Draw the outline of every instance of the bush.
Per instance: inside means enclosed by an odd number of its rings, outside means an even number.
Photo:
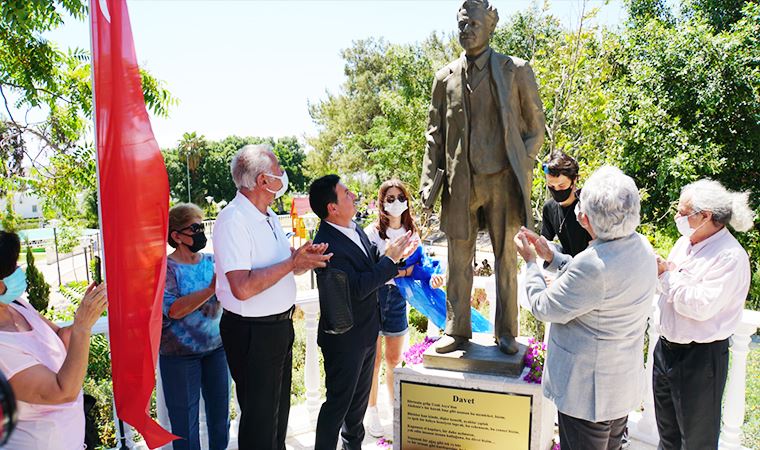
[[[50,286],[45,280],[43,275],[36,266],[32,248],[27,244],[26,257],[27,266],[26,269],[26,277],[28,285],[27,290],[27,298],[30,304],[38,311],[42,313],[46,311],[49,304]]]
[[[522,308],[519,314],[519,332],[520,336],[532,337],[540,341],[544,341],[545,328],[545,324],[536,319],[529,310]]]
[[[428,324],[428,318],[414,308],[413,307],[409,309],[409,323],[413,329],[417,330],[420,333],[424,334],[427,332]]]
[[[750,310],[760,311],[760,265],[759,263],[752,275],[752,279],[748,296],[745,306],[746,309],[752,309]]]

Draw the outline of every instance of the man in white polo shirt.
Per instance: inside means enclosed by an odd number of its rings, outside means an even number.
[[[240,449],[284,449],[289,412],[294,331],[292,321],[296,292],[294,275],[325,265],[332,255],[324,253],[328,246],[308,243],[296,250],[292,249],[275,213],[269,208],[270,204],[287,190],[287,174],[280,166],[270,145],[245,145],[234,157],[231,164],[232,177],[238,190],[236,197],[219,213],[213,232],[216,278],[216,294],[224,309],[220,325],[221,336],[231,374],[235,382],[241,410],[238,443]]]

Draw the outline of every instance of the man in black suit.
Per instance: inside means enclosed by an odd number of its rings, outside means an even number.
[[[379,317],[377,293],[378,288],[398,274],[398,263],[404,257],[409,255],[416,247],[409,233],[388,244],[385,254],[381,256],[362,230],[352,219],[356,213],[355,204],[356,196],[342,183],[337,175],[328,175],[314,181],[310,186],[309,197],[311,208],[322,220],[313,243],[328,243],[333,255],[328,267],[343,272],[347,275],[354,326],[342,334],[330,334],[325,331],[326,325],[321,317],[318,332],[318,343],[322,350],[325,370],[326,400],[321,407],[317,423],[315,450],[335,450],[340,430],[344,449],[360,449],[365,434],[362,422],[368,402],[374,365],[376,342],[379,330]]]

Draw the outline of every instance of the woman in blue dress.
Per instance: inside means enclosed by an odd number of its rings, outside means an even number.
[[[222,308],[215,295],[214,258],[212,254],[198,253],[205,247],[207,240],[202,220],[203,214],[199,207],[193,204],[179,204],[169,210],[169,227],[168,244],[175,249],[167,258],[166,283],[163,302],[163,324],[160,348],[160,373],[162,378],[165,401],[170,419],[172,433],[181,438],[172,442],[175,450],[200,450],[199,425],[199,408],[201,392],[204,398],[210,450],[219,450],[227,448],[229,436],[229,374],[219,330]]]

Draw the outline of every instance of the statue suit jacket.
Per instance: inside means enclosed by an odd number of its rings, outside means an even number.
[[[369,241],[361,226],[356,228],[369,256],[364,253],[353,241],[340,231],[322,220],[314,239],[314,243],[329,243],[328,253],[333,253],[328,267],[346,272],[349,283],[354,326],[345,333],[337,335],[325,333],[321,320],[318,330],[318,343],[324,350],[347,351],[364,348],[375,345],[379,331],[379,309],[377,289],[398,274],[398,267],[390,258],[379,255],[377,247]]]
[[[432,192],[437,169],[443,169],[441,228],[451,239],[467,239],[471,228],[464,214],[469,204],[471,172],[468,155],[469,120],[464,99],[464,71],[465,54],[436,73],[433,85],[428,127],[426,134],[427,142],[420,186],[422,202],[426,203],[430,196],[437,196],[439,192]],[[498,107],[505,136],[505,150],[522,192],[517,193],[523,202],[527,227],[532,225],[531,197],[532,177],[536,156],[544,140],[545,119],[533,71],[526,61],[494,52],[490,57],[491,74],[499,102]]]
[[[542,383],[544,395],[555,403],[559,411],[570,416],[594,422],[619,419],[640,406],[644,377],[643,345],[647,320],[653,307],[656,287],[658,283],[656,257],[650,245],[643,236],[634,233],[626,237],[609,241],[593,240],[588,248],[574,257],[556,252],[549,270],[559,269],[560,274],[548,289],[537,263],[528,263],[526,284],[532,312],[538,320],[551,323]]]

